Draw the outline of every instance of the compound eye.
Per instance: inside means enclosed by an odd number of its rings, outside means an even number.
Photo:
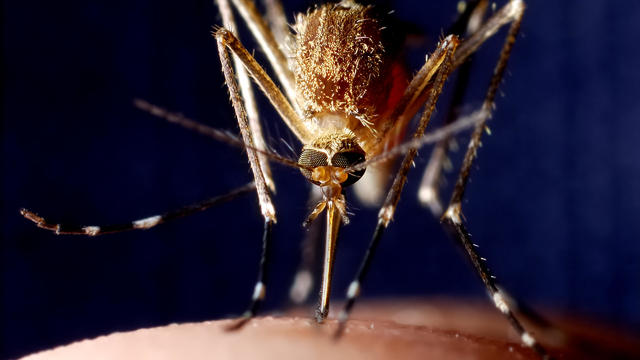
[[[328,159],[327,155],[323,152],[313,149],[303,149],[298,161],[298,164],[307,167],[313,168],[321,166],[328,166]],[[309,180],[314,183],[319,185],[320,184],[314,181],[312,175],[312,171],[307,169],[301,169],[302,174]]]
[[[354,151],[344,151],[336,154],[332,157],[331,162],[332,166],[347,168],[356,165],[365,161],[365,157],[363,153]],[[357,181],[364,175],[365,169],[364,169],[350,173],[348,179],[342,183],[342,187],[351,185]]]

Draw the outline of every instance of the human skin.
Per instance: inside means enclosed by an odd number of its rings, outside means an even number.
[[[500,315],[488,306],[445,300],[424,302],[406,300],[367,304],[360,307],[348,324],[344,334],[337,342],[333,337],[337,324],[333,318],[319,325],[309,316],[301,316],[301,309],[280,317],[261,317],[252,320],[237,332],[226,330],[235,320],[222,320],[177,324],[112,334],[71,344],[28,356],[25,359],[282,359],[502,359],[539,359],[535,352],[519,343],[517,335]],[[559,344],[551,345],[553,355],[563,358],[601,358],[602,353],[588,353]],[[601,351],[614,351],[618,358],[632,358],[638,354],[632,350],[638,343],[618,337],[613,340],[616,350],[605,349]]]

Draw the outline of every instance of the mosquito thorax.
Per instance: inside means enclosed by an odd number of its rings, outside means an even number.
[[[399,43],[390,20],[382,8],[359,4],[352,0],[344,0],[338,3],[331,3],[319,6],[308,12],[297,16],[294,28],[296,32],[294,44],[292,44],[292,70],[294,77],[298,104],[304,115],[311,114],[313,118],[324,117],[321,121],[333,123],[347,120],[349,129],[354,130],[356,125],[361,124],[367,127],[372,127],[382,114],[392,106],[398,93],[402,94],[406,85],[404,76],[394,76],[394,67],[399,54]],[[397,91],[398,84],[403,89]]]
[[[351,185],[361,178],[366,169],[350,172],[345,171],[345,169],[365,161],[365,152],[357,142],[354,134],[348,130],[344,130],[319,136],[313,141],[303,147],[298,163],[306,168],[301,169],[302,174],[310,181],[315,184],[321,186],[339,185],[341,187],[345,187]]]

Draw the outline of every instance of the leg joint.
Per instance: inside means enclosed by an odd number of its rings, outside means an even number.
[[[461,204],[458,202],[453,202],[455,203],[451,203],[443,215],[441,220],[448,220],[452,222],[454,224],[458,225],[462,223],[461,218]]]
[[[232,42],[235,38],[235,37],[231,31],[223,27],[219,28],[213,32],[213,36],[217,39],[216,40],[226,46],[228,43]]]

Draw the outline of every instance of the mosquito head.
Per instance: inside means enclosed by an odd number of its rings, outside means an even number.
[[[341,131],[322,135],[303,147],[298,163],[307,168],[300,170],[306,178],[313,183],[322,187],[340,185],[338,186],[343,187],[351,185],[361,178],[365,171],[364,169],[353,172],[346,172],[344,169],[365,161],[365,152],[356,141],[355,135],[351,132],[347,130]]]

